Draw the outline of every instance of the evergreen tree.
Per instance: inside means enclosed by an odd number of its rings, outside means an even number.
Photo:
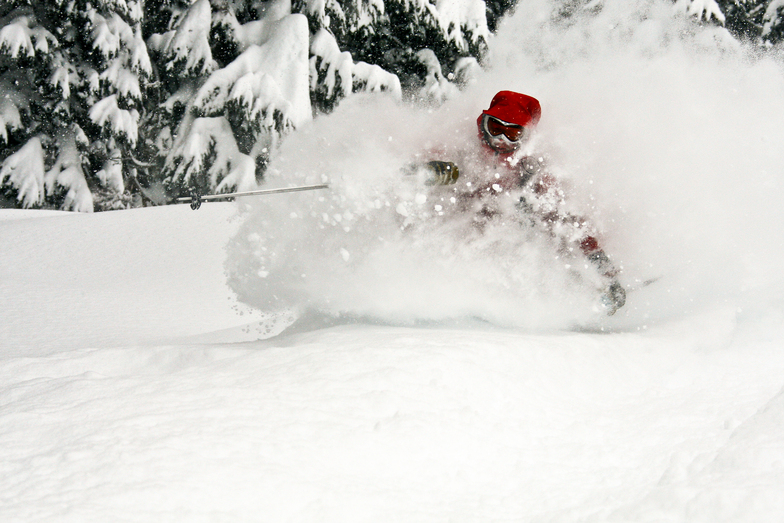
[[[492,16],[494,27],[498,18],[512,6],[509,0],[495,0],[490,11],[483,0],[471,0],[463,2],[432,2],[428,0],[378,0],[374,3],[363,0],[335,0],[328,2],[313,0],[294,0],[294,9],[308,16],[312,33],[327,30],[341,50],[350,52],[352,59],[374,64],[396,75],[399,79],[403,95],[409,99],[438,102],[449,96],[457,87],[448,83],[448,78],[456,79],[459,74],[463,82],[468,81],[466,74],[473,70],[486,47],[490,32],[488,28],[488,13]],[[330,104],[317,101],[318,108],[329,110]]]
[[[200,91],[214,73],[237,58],[241,45],[234,32],[241,29],[233,5],[224,5],[221,10],[214,10],[210,0],[197,0],[191,3],[174,0],[164,0],[154,4],[147,4],[150,22],[148,43],[160,78],[161,98],[154,142],[158,144],[157,152],[163,178],[168,192],[176,194],[193,188],[202,193],[212,191],[226,178],[240,180],[232,186],[225,184],[229,189],[247,185],[248,175],[252,177],[255,170],[248,155],[241,152],[228,118],[214,103],[207,110],[195,101],[198,95],[201,102],[213,94]],[[221,100],[226,103],[226,92]]]
[[[458,4],[464,9],[440,15],[433,4],[404,2],[398,5],[380,0],[372,2],[354,0],[319,2],[295,1],[293,8],[289,0],[219,2],[215,0],[199,0],[187,5],[166,1],[152,7],[156,13],[148,27],[153,32],[147,40],[167,98],[161,105],[161,121],[166,123],[158,132],[166,189],[171,193],[221,191],[249,188],[260,179],[267,161],[279,140],[316,114],[330,111],[343,98],[357,92],[388,92],[400,99],[402,92],[400,78],[416,77],[414,95],[438,103],[457,88],[443,76],[438,58],[426,45],[444,52],[442,56],[463,58],[452,77],[466,82],[473,67],[464,57],[480,52],[487,38],[484,1]],[[400,45],[399,38],[415,39],[413,44]],[[369,61],[355,61],[355,57],[365,57]],[[390,8],[398,18],[388,15]]]
[[[777,44],[784,36],[784,0],[676,0],[676,6],[688,14],[707,22],[725,26],[736,38],[767,45]]]
[[[126,180],[138,138],[138,127],[145,87],[152,71],[140,27],[141,11],[139,3],[133,0],[63,1],[10,0],[0,7],[0,136],[2,142],[0,180],[6,194],[25,207],[50,206],[79,211],[128,207],[131,202]]]
[[[161,121],[165,123],[158,131],[165,186],[173,194],[196,190],[200,192],[243,190],[253,187],[260,178],[271,153],[280,139],[312,118],[311,91],[322,92],[324,97],[336,99],[344,95],[340,88],[334,89],[338,74],[328,68],[329,59],[320,58],[321,79],[330,85],[318,84],[319,71],[313,73],[316,81],[311,82],[310,36],[307,20],[302,14],[292,14],[289,0],[219,2],[207,0],[198,0],[189,5],[167,3],[156,7],[157,12],[168,12],[168,16],[158,15],[148,42],[159,71],[166,98],[161,105]],[[328,37],[315,35],[313,47],[325,53]]]
[[[396,97],[439,103],[471,80],[492,28],[511,5],[511,0],[439,2],[420,0],[294,0],[246,0],[8,0],[0,6],[0,193],[19,207],[53,207],[81,211],[123,208],[153,200],[159,203],[188,190],[208,192],[249,188],[256,184],[279,140],[319,113],[330,111],[345,97],[357,92],[387,92]]]

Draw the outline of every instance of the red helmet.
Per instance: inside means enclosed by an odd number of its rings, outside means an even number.
[[[487,123],[490,118],[500,121],[500,124],[506,125],[512,128],[517,127],[517,131],[529,129],[537,124],[541,116],[541,107],[539,101],[532,97],[524,94],[509,91],[500,91],[494,96],[488,109],[484,111],[477,121],[480,137],[489,145],[495,149],[505,145],[504,150],[515,148],[521,137],[525,136],[529,133],[504,133],[508,139],[508,144],[499,142],[500,127],[495,133],[487,129]]]
[[[540,119],[541,115],[541,107],[538,100],[530,96],[523,94],[510,91],[500,91],[492,99],[489,109],[482,112],[505,122],[521,126],[536,125]]]

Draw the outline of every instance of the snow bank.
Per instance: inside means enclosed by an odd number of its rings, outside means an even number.
[[[784,80],[781,65],[769,57],[750,54],[738,44],[728,45],[722,29],[697,27],[683,17],[675,17],[669,2],[606,2],[599,13],[578,11],[567,22],[553,23],[551,3],[542,0],[523,3],[491,44],[490,69],[464,95],[433,112],[419,112],[387,102],[356,100],[289,139],[270,169],[269,185],[331,182],[331,192],[277,200],[255,200],[232,252],[229,265],[233,287],[244,300],[268,310],[278,305],[312,307],[334,314],[368,315],[388,321],[411,321],[476,316],[501,324],[545,328],[589,321],[587,297],[571,293],[562,268],[547,249],[528,241],[512,226],[496,227],[475,238],[456,220],[439,217],[440,196],[408,182],[400,170],[438,142],[449,144],[438,156],[448,160],[475,141],[475,118],[499,89],[513,89],[536,96],[544,105],[538,144],[551,158],[551,166],[571,187],[570,197],[597,225],[608,253],[623,269],[623,282],[632,286],[651,278],[662,278],[650,287],[630,294],[628,305],[607,324],[615,328],[638,328],[720,303],[741,308],[775,300],[784,282],[776,269],[784,250],[778,231],[784,221],[780,167],[783,163]],[[417,209],[417,228],[404,230],[412,219],[397,212],[402,204]]]
[[[238,227],[232,204],[214,203],[195,213],[183,205],[98,213],[85,215],[59,211],[0,210],[0,243],[5,246],[0,253],[0,357],[34,357],[59,351],[98,347],[113,347],[153,343],[164,344],[179,337],[234,327],[263,318],[237,303],[225,283],[222,267],[225,258],[224,245]]]

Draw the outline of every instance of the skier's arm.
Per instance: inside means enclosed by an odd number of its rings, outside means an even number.
[[[617,277],[619,272],[599,244],[595,237],[588,235],[583,238],[580,242],[580,248],[585,256],[597,270],[608,282],[603,292],[602,297],[603,304],[607,309],[608,315],[614,314],[617,310],[625,305],[626,299],[626,291],[620,283]]]
[[[536,204],[536,213],[554,236],[558,237],[566,251],[573,252],[576,248],[594,268],[604,282],[602,293],[602,301],[609,315],[613,314],[620,308],[624,306],[626,299],[626,293],[618,278],[619,271],[601,247],[586,219],[571,214],[565,210],[565,194],[561,187],[550,174],[536,172],[540,175],[534,181],[532,190]]]

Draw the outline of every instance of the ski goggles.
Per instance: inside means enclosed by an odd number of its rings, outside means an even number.
[[[512,142],[516,142],[522,139],[526,133],[526,128],[515,124],[509,124],[489,115],[485,115],[485,129],[492,137],[498,137],[502,135]]]

